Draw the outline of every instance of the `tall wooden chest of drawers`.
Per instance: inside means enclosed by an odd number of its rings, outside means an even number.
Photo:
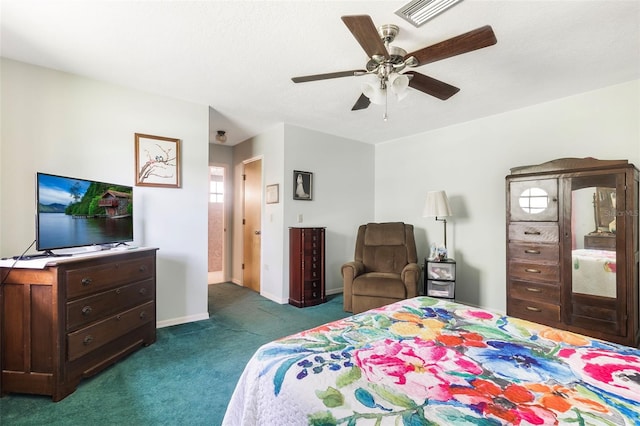
[[[290,230],[290,272],[289,303],[298,307],[304,307],[320,304],[326,302],[325,289],[325,228],[292,228]]]
[[[71,258],[57,258],[42,269],[2,268],[0,272],[5,280],[1,290],[2,311],[1,396],[13,392],[48,395],[55,401],[59,401],[75,391],[81,379],[95,374],[141,347],[154,343],[156,339],[156,249],[140,248],[120,252],[112,251],[90,256],[81,255]]]
[[[536,165],[513,168],[506,178],[507,290],[507,314],[539,323],[605,340],[636,347],[640,344],[640,292],[638,283],[640,250],[638,213],[640,188],[640,171],[626,160],[599,160],[592,158],[563,158]]]

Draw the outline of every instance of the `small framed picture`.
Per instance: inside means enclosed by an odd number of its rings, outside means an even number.
[[[135,133],[135,181],[137,186],[146,186],[180,188],[180,140],[178,139]]]
[[[279,202],[279,184],[272,184],[266,186],[266,204],[274,204]]]
[[[293,173],[293,200],[312,200],[313,182],[313,173],[309,172],[294,170]]]

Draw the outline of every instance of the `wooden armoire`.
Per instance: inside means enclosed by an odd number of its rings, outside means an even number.
[[[639,170],[625,160],[599,160],[592,158],[563,158],[536,165],[513,168],[506,179],[507,289],[507,314],[513,316],[609,341],[638,347],[640,340],[640,304],[638,284],[639,246]]]

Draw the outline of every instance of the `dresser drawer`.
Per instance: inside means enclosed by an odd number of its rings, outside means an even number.
[[[93,266],[70,270],[66,270],[67,294],[68,298],[72,298],[91,294],[124,284],[153,278],[155,273],[154,258],[144,258],[105,263]]]
[[[536,281],[559,282],[560,278],[559,264],[527,262],[513,260],[509,262],[509,275],[511,279],[519,279],[527,281]]]
[[[522,260],[532,262],[538,262],[540,261],[552,263],[559,263],[559,246],[555,244],[524,243],[518,242],[510,242],[508,246],[508,258]]]
[[[526,300],[510,298],[509,301],[509,308],[507,314],[514,317],[521,318],[544,324],[553,325],[560,321],[560,306],[555,304],[547,303],[531,300]]]
[[[320,279],[322,271],[322,263],[319,261],[314,262],[312,261],[304,261],[304,280],[313,280]]]
[[[68,361],[72,361],[81,357],[92,351],[97,349],[106,344],[151,321],[155,321],[155,303],[151,301],[144,304],[114,315],[77,331],[67,334],[68,351],[67,355]]]
[[[320,280],[315,280],[311,281],[305,281],[304,286],[304,294],[305,300],[314,299],[318,299],[322,297],[321,284]]]
[[[509,236],[508,234],[509,241],[537,243],[558,243],[559,239],[559,229],[557,223],[516,222],[518,223],[511,223],[508,228]]]
[[[101,319],[109,315],[140,304],[153,299],[155,288],[155,283],[153,279],[143,281],[118,287],[90,296],[67,303],[67,331],[73,330],[97,320]]]
[[[556,304],[560,305],[560,289],[559,285],[536,283],[521,281],[516,281],[512,280],[509,287],[509,297],[526,300],[534,300],[547,303]]]

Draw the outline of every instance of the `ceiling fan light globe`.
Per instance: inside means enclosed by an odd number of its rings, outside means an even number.
[[[369,83],[364,83],[362,86],[362,92],[373,104],[381,105],[385,104],[386,96],[386,90],[382,89],[377,85]]]
[[[403,99],[407,94],[407,88],[409,84],[409,77],[403,74],[395,73],[389,76],[388,88],[389,86],[391,91],[399,100]]]

